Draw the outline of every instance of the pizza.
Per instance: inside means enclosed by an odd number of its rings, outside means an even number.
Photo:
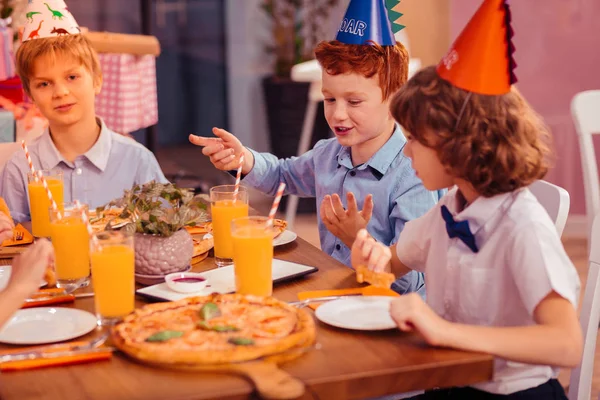
[[[214,238],[211,236],[207,237],[203,237],[203,239],[193,238],[193,256],[190,264],[196,264],[207,258],[209,250],[214,247]]]
[[[92,226],[93,231],[96,232],[102,231],[106,229],[107,225],[109,225],[113,228],[117,228],[121,227],[129,222],[129,219],[119,217],[124,210],[121,208],[110,208],[105,210],[99,214],[94,210],[89,210],[89,221]]]
[[[111,334],[113,344],[126,354],[141,361],[165,366],[178,367],[209,365],[248,361],[279,354],[296,351],[300,348],[307,348],[314,343],[316,334],[314,320],[305,310],[296,308],[274,298],[235,294],[213,294],[209,296],[194,297],[172,302],[150,304],[136,310],[113,328]]]
[[[192,235],[203,235],[212,231],[212,224],[209,228],[207,225],[211,223],[204,223],[199,225],[191,226],[186,226],[185,228],[191,236]]]
[[[376,287],[389,288],[395,280],[395,276],[393,274],[384,272],[375,272],[369,269],[365,266],[361,266],[359,265],[356,269],[356,278],[358,283],[367,282]]]
[[[201,239],[193,238],[193,257],[206,253],[211,249],[214,247],[214,239],[211,235],[210,237]]]
[[[273,225],[274,231],[274,235],[273,237],[274,239],[281,235],[287,228],[287,221],[279,219],[274,219]],[[212,222],[208,222],[205,226],[207,230],[207,232],[212,232]],[[256,222],[257,224],[262,222],[256,221]]]

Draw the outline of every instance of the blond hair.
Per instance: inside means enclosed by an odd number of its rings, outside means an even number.
[[[81,63],[91,74],[96,82],[102,80],[102,74],[96,51],[93,48],[90,41],[83,34],[75,34],[48,38],[33,39],[22,43],[16,53],[16,66],[17,72],[22,82],[25,92],[30,96],[30,80],[32,76],[35,61],[41,57],[49,56],[54,62],[57,56],[64,56],[71,57]]]

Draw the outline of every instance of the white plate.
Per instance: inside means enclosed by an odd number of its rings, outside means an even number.
[[[2,291],[8,284],[12,269],[13,268],[9,265],[5,266],[0,266],[0,291]],[[44,287],[47,283],[46,281],[42,280],[40,283],[40,287]]]
[[[318,319],[323,322],[339,328],[358,330],[386,330],[398,327],[389,314],[389,306],[394,297],[382,296],[361,296],[344,299],[336,300],[324,304],[318,307],[315,314]]]
[[[26,345],[43,344],[63,341],[75,338],[83,335],[95,329],[97,325],[97,318],[92,314],[83,310],[58,307],[38,307],[18,310],[0,331],[0,342],[11,344]]]
[[[137,290],[136,293],[155,299],[175,301],[188,297],[208,295],[212,293],[231,293],[235,292],[235,284],[234,267],[231,265],[226,267],[216,268],[200,274],[207,280],[207,286],[200,291],[193,293],[182,293],[176,292],[170,289],[165,282]],[[273,259],[272,268],[272,278],[274,283],[285,281],[306,275],[318,271],[316,267],[295,263],[277,259]]]
[[[292,242],[296,240],[297,236],[298,235],[294,232],[287,230],[283,231],[278,237],[273,240],[273,246],[275,247],[284,245]]]
[[[275,247],[284,245],[292,242],[296,240],[298,235],[294,232],[288,230],[284,230],[278,237],[273,240],[273,246]],[[208,239],[213,237],[211,233],[208,233],[203,236],[203,239]]]

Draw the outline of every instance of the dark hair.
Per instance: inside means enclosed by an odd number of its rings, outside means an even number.
[[[393,117],[415,140],[428,147],[435,149],[441,162],[452,176],[467,180],[479,194],[487,197],[516,190],[544,177],[550,167],[550,134],[542,119],[528,104],[514,86],[508,94],[494,96],[471,93],[455,87],[438,76],[435,67],[427,67],[416,74],[394,95],[390,107]],[[462,109],[462,117],[457,122]]]

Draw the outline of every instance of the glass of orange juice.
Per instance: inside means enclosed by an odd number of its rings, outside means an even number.
[[[30,213],[32,224],[32,234],[37,237],[51,237],[50,226],[50,221],[49,210],[51,205],[44,187],[40,179],[32,174],[28,172],[28,188],[30,208]],[[64,199],[63,175],[62,171],[41,170],[36,173],[41,173],[47,182],[48,186],[57,205],[62,206]]]
[[[244,187],[240,187],[236,198],[234,201],[234,185],[222,185],[210,188],[210,195],[214,242],[214,253],[217,266],[224,266],[233,264],[233,247],[231,235],[231,223],[233,219],[248,216],[248,192]]]
[[[90,251],[92,279],[95,296],[95,308],[99,326],[113,325],[134,310],[135,285],[134,280],[134,242],[132,234],[124,231],[101,231],[93,234],[90,243]]]
[[[90,247],[89,243],[90,239],[84,220],[83,214],[87,213],[88,209],[87,205],[77,205],[74,203],[63,203],[61,206],[62,211],[54,211],[51,206],[49,210],[50,220],[50,235],[55,254],[55,267],[58,287],[69,289],[84,286],[89,283],[90,269]]]
[[[273,243],[274,229],[267,226],[267,217],[252,216],[248,217],[233,219],[232,224],[233,256],[236,289],[236,293],[263,296],[271,296],[273,288],[272,277]]]

